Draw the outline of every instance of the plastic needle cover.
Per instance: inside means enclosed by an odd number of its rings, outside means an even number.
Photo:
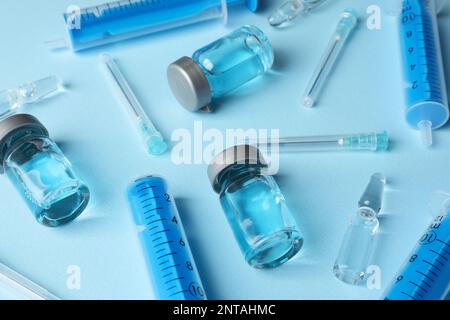
[[[386,131],[381,133],[370,133],[366,134],[344,135],[323,136],[301,137],[294,137],[274,139],[268,142],[264,142],[260,141],[256,143],[260,147],[272,147],[276,144],[280,151],[295,152],[333,151],[386,151],[389,147],[389,138]]]
[[[61,80],[58,77],[50,76],[36,81],[23,84],[14,89],[9,89],[0,91],[0,119],[8,116],[14,113],[25,104],[30,104],[38,102],[46,98],[63,90],[63,85]]]
[[[278,8],[276,12],[269,17],[269,23],[274,27],[283,27],[289,24],[293,20],[301,14],[306,13],[310,11],[327,0],[291,0],[287,1]]]
[[[141,137],[145,145],[146,149],[150,155],[160,155],[166,152],[168,147],[161,134],[156,128],[145,112],[129,85],[118,66],[110,55],[106,54],[102,54],[101,59],[118,90],[123,102]]]
[[[353,9],[347,9],[342,14],[336,29],[333,34],[329,44],[324,54],[320,63],[316,69],[306,89],[302,102],[305,107],[313,107],[320,93],[320,92],[340,54],[349,36],[356,26],[358,21],[357,14]]]
[[[1,263],[0,264],[0,286],[10,292],[16,297],[20,299],[35,300],[59,300],[59,298],[55,296],[43,288]]]

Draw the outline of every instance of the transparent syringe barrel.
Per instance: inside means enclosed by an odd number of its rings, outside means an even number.
[[[70,44],[73,51],[78,51],[150,34],[208,20],[219,19],[227,20],[228,12],[228,5],[241,4],[246,4],[250,10],[256,10],[258,0],[196,0],[192,1],[182,0],[121,0],[74,11],[64,14]]]
[[[433,0],[402,0],[402,12],[400,16],[400,34],[402,57],[405,85],[405,92],[407,109],[406,116],[408,123],[416,129],[420,129],[420,123],[429,122],[433,130],[444,125],[448,120],[449,115],[448,102],[444,73],[437,18],[437,3]]]

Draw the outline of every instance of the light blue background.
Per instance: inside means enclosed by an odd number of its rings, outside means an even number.
[[[436,146],[428,152],[421,147],[418,134],[408,127],[404,118],[398,39],[395,18],[383,16],[381,30],[369,31],[363,20],[348,45],[323,93],[317,108],[310,110],[299,108],[298,101],[327,43],[341,11],[348,6],[354,6],[364,15],[369,4],[384,5],[386,1],[366,0],[333,1],[308,17],[300,18],[294,27],[280,31],[269,27],[265,17],[283,1],[266,1],[257,15],[241,10],[233,10],[228,28],[213,22],[164,33],[81,54],[49,52],[43,43],[64,34],[61,14],[70,3],[82,6],[97,4],[103,1],[2,0],[0,6],[0,88],[11,88],[23,82],[55,74],[63,78],[70,86],[70,91],[38,105],[27,107],[25,111],[37,116],[47,127],[92,191],[92,201],[87,211],[73,223],[57,229],[46,228],[37,223],[6,177],[0,177],[0,260],[65,299],[152,299],[153,291],[124,193],[129,182],[137,176],[154,173],[164,176],[177,200],[207,293],[211,299],[379,299],[383,291],[349,286],[336,280],[331,271],[346,225],[371,174],[378,171],[385,173],[390,181],[382,217],[382,236],[377,256],[382,272],[383,290],[398,269],[431,219],[428,203],[434,190],[450,190],[450,132],[449,125],[436,132]],[[275,270],[260,271],[252,269],[245,263],[206,175],[206,165],[174,166],[168,154],[159,158],[148,158],[122,107],[113,94],[99,63],[98,54],[109,51],[118,61],[146,109],[166,137],[179,127],[193,131],[193,121],[203,120],[204,129],[211,128],[280,128],[282,136],[369,132],[387,129],[394,140],[390,153],[291,154],[282,156],[278,181],[305,235],[305,248],[296,259]],[[264,79],[237,92],[213,114],[189,113],[180,107],[169,91],[165,75],[166,65],[241,26],[250,23],[259,26],[267,33],[276,51],[275,69]],[[81,290],[68,290],[66,269],[71,265],[81,266]],[[450,40],[450,3],[440,16],[441,39]],[[450,83],[450,41],[442,41],[448,81]]]

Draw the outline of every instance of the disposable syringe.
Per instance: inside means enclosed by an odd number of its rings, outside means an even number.
[[[319,5],[325,2],[327,0],[289,0],[282,4],[268,19],[270,24],[274,27],[283,27],[287,25],[301,14],[305,14],[309,12]]]
[[[70,6],[64,16],[66,32],[66,37],[53,40],[46,42],[53,49],[59,49],[70,48],[76,52],[96,47],[143,36],[200,22],[214,20],[222,20],[226,25],[230,6],[244,6],[253,12],[257,10],[259,0],[130,0],[114,0],[106,3],[85,8]]]
[[[358,21],[357,14],[353,9],[346,9],[341,15],[339,22],[327,48],[306,89],[301,103],[306,107],[313,107],[320,93],[320,92],[340,54],[349,36],[356,26]]]
[[[440,42],[437,18],[438,9],[442,6],[442,1],[428,0],[397,0],[402,2],[402,8],[399,28],[403,69],[406,106],[406,118],[409,125],[421,132],[422,141],[425,146],[429,147],[433,144],[432,131],[445,125],[449,118],[448,100]]]
[[[177,211],[174,198],[169,194],[166,182],[163,178],[152,176],[147,176],[134,181],[127,189],[127,197],[134,221],[139,231],[139,238],[144,250],[144,255],[148,264],[156,295],[160,300],[206,300],[206,295],[184,229],[183,224]]]
[[[249,142],[263,148],[266,147],[270,148],[278,147],[281,152],[304,152],[327,151],[386,151],[389,147],[389,138],[386,131],[381,133],[356,134],[352,135],[339,135],[321,136],[299,137],[290,137],[274,139],[266,141]]]
[[[167,151],[168,146],[160,132],[156,128],[145,112],[118,66],[110,55],[106,54],[102,54],[101,57],[102,62],[105,66],[111,77],[112,81],[115,85],[122,99],[123,104],[126,108],[144,143],[146,149],[150,155],[161,155]]]
[[[386,292],[385,297],[386,300],[443,300],[447,298],[450,292],[450,206],[446,205],[444,210],[441,214],[437,216],[419,240],[413,251],[407,258],[403,266]]]
[[[32,300],[60,300],[59,298],[49,292],[32,281],[26,278],[20,274],[1,263],[0,264],[0,283],[1,287],[6,286],[7,291],[12,293],[16,297],[21,299]]]

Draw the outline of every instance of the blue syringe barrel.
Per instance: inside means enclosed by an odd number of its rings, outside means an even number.
[[[450,215],[448,207],[447,214],[436,217],[427,230],[420,239],[416,247],[407,259],[405,264],[386,293],[385,299],[390,300],[442,300],[446,298],[450,291]]]
[[[402,4],[402,11],[400,17],[400,34],[407,109],[406,118],[409,125],[416,129],[430,130],[442,127],[448,120],[449,116],[448,99],[447,95],[437,19],[436,1],[420,0],[401,0]]]
[[[64,13],[64,18],[68,35],[65,45],[70,46],[73,51],[79,51],[113,43],[154,33],[209,20],[221,19],[226,23],[228,15],[228,7],[237,4],[246,5],[249,10],[254,11],[258,8],[258,0],[121,0],[82,9],[71,6],[69,12]]]
[[[149,176],[134,181],[128,188],[127,195],[129,204],[135,223],[138,227],[140,240],[144,250],[144,254],[149,267],[156,295],[160,300],[205,300],[206,296],[192,254],[182,223],[175,206],[173,198],[168,194],[166,184],[162,178]]]

